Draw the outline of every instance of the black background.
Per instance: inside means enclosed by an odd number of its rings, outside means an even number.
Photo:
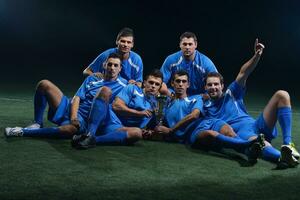
[[[231,0],[217,1],[200,1],[195,0],[175,1],[112,1],[98,1],[18,0],[0,0],[0,48],[1,84],[35,84],[38,80],[46,78],[59,84],[74,85],[79,86],[83,79],[82,71],[98,54],[107,49],[115,46],[115,39],[119,30],[126,26],[135,30],[135,46],[133,50],[142,56],[144,64],[144,71],[148,72],[153,68],[160,68],[166,56],[179,50],[178,44],[180,34],[186,31],[195,32],[198,37],[198,50],[211,58],[219,70],[224,76],[227,84],[234,79],[241,65],[253,55],[253,46],[256,36],[266,47],[265,52],[259,65],[248,81],[248,87],[255,91],[285,89],[293,94],[297,94],[297,87],[300,83],[299,79],[300,33],[300,1],[235,1]]]

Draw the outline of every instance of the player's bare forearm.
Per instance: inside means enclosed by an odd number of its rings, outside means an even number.
[[[253,71],[256,67],[258,63],[263,52],[264,47],[265,48],[263,44],[259,43],[258,44],[258,39],[256,39],[254,47],[254,54],[251,59],[246,62],[241,68],[239,73],[236,79],[237,83],[241,85],[241,86],[245,86],[246,82],[246,81],[249,76]]]
[[[171,128],[172,130],[172,132],[174,132],[188,125],[195,120],[199,118],[200,114],[200,111],[198,109],[194,109],[191,113],[187,115],[181,120],[173,127]]]
[[[77,115],[79,107],[80,99],[78,96],[74,96],[71,103],[70,118],[72,120],[77,119]]]
[[[121,116],[132,117],[142,117],[147,116],[148,113],[149,115],[151,114],[150,110],[147,114],[147,111],[140,111],[133,109],[129,108],[122,99],[121,99],[117,97],[116,98],[112,105],[113,109],[117,114]]]

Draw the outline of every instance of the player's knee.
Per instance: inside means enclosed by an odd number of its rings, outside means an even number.
[[[281,101],[288,103],[290,102],[290,96],[288,92],[284,90],[278,90],[275,94],[276,98],[280,100]]]
[[[76,127],[72,125],[63,125],[65,126],[60,126],[59,128],[61,133],[65,134],[72,135],[76,133],[78,131]]]
[[[44,79],[46,80],[43,80],[39,81],[36,87],[36,90],[41,91],[47,91],[51,86],[52,84],[53,86],[52,82],[49,82],[51,81]]]
[[[109,102],[110,97],[112,96],[112,92],[110,88],[105,86],[104,86],[100,88],[96,96],[96,98],[100,98],[104,100],[105,102]]]
[[[225,125],[220,129],[220,133],[223,135],[230,137],[235,137],[236,135],[236,134],[232,128],[232,127],[226,124],[227,125]]]
[[[137,141],[141,139],[142,139],[142,130],[138,128],[131,128],[131,129],[127,131],[127,139],[129,143],[132,143]]]

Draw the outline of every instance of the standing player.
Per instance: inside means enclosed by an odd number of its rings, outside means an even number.
[[[116,43],[117,47],[109,49],[101,53],[83,72],[84,75],[89,75],[93,74],[97,76],[101,77],[105,70],[104,63],[110,53],[119,53],[122,57],[122,69],[120,75],[128,81],[129,83],[134,84],[141,86],[143,73],[143,65],[141,57],[136,53],[130,50],[134,47],[134,37],[133,30],[129,28],[123,28],[118,34],[116,39]]]
[[[122,90],[116,97],[113,103],[113,109],[121,121],[123,125],[131,127],[136,127],[145,128],[147,125],[149,128],[149,123],[152,118],[153,113],[156,107],[156,97],[162,84],[163,77],[161,72],[156,69],[146,76],[143,82],[143,88],[138,87],[134,85],[129,85]]]
[[[179,45],[181,50],[175,53],[168,56],[165,60],[161,68],[161,72],[163,73],[164,80],[163,80],[166,85],[170,88],[170,80],[175,71],[181,70],[185,70],[189,74],[190,80],[190,86],[188,89],[188,94],[191,95],[200,94],[204,93],[204,79],[208,72],[218,72],[215,66],[213,63],[208,57],[196,50],[197,46],[197,38],[195,34],[191,32],[184,32],[180,37],[180,41]],[[164,92],[166,90],[166,86],[164,84],[163,88]]]
[[[65,136],[71,137],[76,132],[84,133],[87,128],[87,121],[91,108],[92,103],[97,104],[104,104],[103,102],[111,103],[113,98],[126,86],[127,81],[119,76],[119,72],[121,71],[121,60],[119,55],[115,54],[110,54],[105,63],[107,69],[104,74],[104,79],[93,76],[87,77],[73,98],[72,101],[65,96],[63,94],[60,89],[48,80],[43,80],[38,83],[34,99],[34,124],[31,125],[25,128],[18,127],[5,129],[5,134],[7,137],[14,136],[43,136],[41,137],[54,136],[58,137]],[[58,127],[43,128],[43,114],[46,108],[48,102],[49,107],[48,118],[50,121],[58,125]]]
[[[257,38],[255,42],[254,56],[242,66],[234,82],[231,83],[224,93],[223,90],[224,86],[223,81],[223,77],[218,73],[209,73],[206,79],[206,83],[205,87],[211,99],[206,101],[204,105],[208,116],[221,119],[227,122],[242,139],[250,139],[260,133],[264,134],[267,141],[266,147],[263,150],[263,159],[270,160],[276,162],[280,161],[279,164],[282,164],[288,167],[293,167],[298,164],[299,154],[292,143],[291,132],[292,115],[290,99],[289,95],[286,91],[280,90],[273,95],[268,103],[259,117],[255,120],[248,114],[245,106],[243,100],[246,90],[245,90],[247,78],[256,67],[263,52],[264,45],[258,42]],[[281,127],[283,136],[283,144],[281,147],[281,153],[270,145],[271,140],[277,136],[275,125],[278,120]]]
[[[203,114],[203,101],[200,95],[187,96],[187,89],[189,85],[188,73],[184,71],[180,70],[175,72],[171,82],[175,92],[174,99],[166,106],[165,113],[166,126],[156,126],[155,131],[165,135],[168,140],[182,142],[180,143],[186,142],[190,143],[194,147],[199,147],[199,145],[213,147],[218,146],[218,148],[232,148],[240,152],[247,154],[250,162],[255,163],[260,153],[262,144],[258,142],[262,139],[260,138],[249,141],[238,138],[231,128],[224,121],[211,118],[207,119],[199,116]]]

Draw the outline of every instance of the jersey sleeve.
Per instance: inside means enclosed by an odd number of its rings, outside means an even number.
[[[137,62],[137,66],[139,66],[139,70],[137,72],[135,77],[135,81],[139,82],[143,82],[143,63],[141,58],[139,57],[138,56]]]
[[[205,66],[207,73],[212,72],[218,72],[217,69],[214,64],[209,58],[205,56],[203,60],[202,61],[203,66]]]
[[[168,84],[169,81],[171,77],[171,72],[172,74],[170,67],[170,59],[171,58],[167,57],[164,62],[160,70],[162,72],[163,76],[163,82],[167,84]]]
[[[94,73],[99,72],[103,73],[104,71],[104,64],[106,60],[108,55],[107,56],[107,51],[104,52],[97,56],[94,60],[89,66],[92,72]]]
[[[93,79],[93,76],[88,76],[84,81],[80,87],[77,91],[75,95],[76,96],[80,97],[81,100],[85,99],[85,95],[87,91],[87,86],[89,82]]]
[[[247,88],[243,87],[240,85],[235,81],[231,83],[228,88],[231,92],[233,96],[237,99],[243,99],[245,95],[246,89]]]
[[[196,110],[194,109],[198,109],[202,114],[204,113],[203,100],[201,96],[200,95],[196,95],[192,97],[194,98],[193,101],[195,101],[192,106],[191,111]]]
[[[132,95],[134,90],[133,86],[135,85],[128,85],[120,91],[116,97],[117,97],[124,101],[126,105],[128,105],[132,97]]]

